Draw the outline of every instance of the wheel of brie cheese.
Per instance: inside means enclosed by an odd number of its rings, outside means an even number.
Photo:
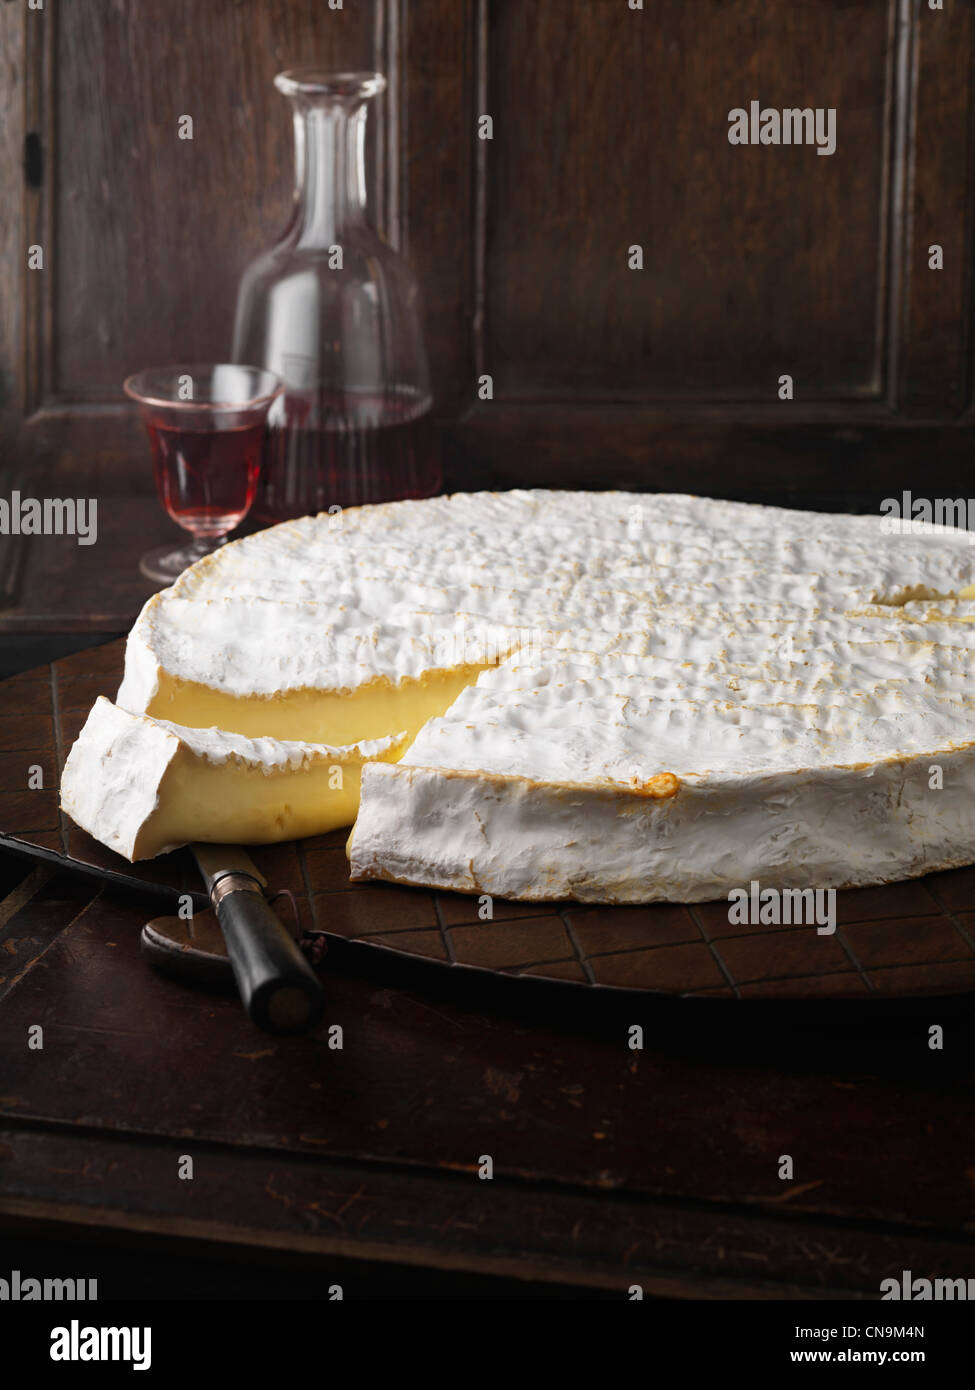
[[[836,516],[675,495],[511,490],[383,504],[289,522],[220,548],[147,603],[129,636],[117,707],[100,700],[70,754],[62,781],[62,806],[81,827],[132,860],[196,839],[262,844],[355,823],[349,843],[350,875],[503,897],[626,903],[710,900],[755,879],[770,887],[846,887],[886,882],[975,861],[975,685],[969,677],[975,634],[975,533],[915,523],[910,534],[889,534],[881,517]]]

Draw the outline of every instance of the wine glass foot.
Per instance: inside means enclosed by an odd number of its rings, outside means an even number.
[[[225,543],[225,538],[219,538],[211,541],[196,541],[183,547],[164,546],[148,551],[141,557],[139,565],[140,572],[149,579],[167,584],[172,583],[193,563],[211,553]]]

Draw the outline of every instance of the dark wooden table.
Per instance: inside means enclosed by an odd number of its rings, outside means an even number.
[[[133,411],[111,432],[97,412],[79,422],[48,415],[21,436],[15,432],[8,438],[0,433],[0,495],[9,498],[15,489],[24,497],[84,498],[96,500],[97,538],[93,544],[80,544],[75,536],[0,536],[0,633],[12,637],[76,633],[115,633],[127,630],[145,599],[159,587],[139,574],[138,559],[147,549],[171,541],[177,545],[184,534],[162,511],[155,491],[148,442]]]
[[[876,1297],[880,1280],[905,1270],[966,1278],[975,1270],[975,1123],[972,1112],[973,1026],[965,1011],[934,999],[913,1013],[838,1012],[834,1002],[793,1011],[770,1000],[653,1002],[619,1009],[560,1003],[530,989],[518,1000],[458,991],[451,979],[328,972],[326,1024],[310,1039],[275,1040],[253,1030],[235,1000],[201,992],[152,972],[139,953],[139,928],[159,905],[10,853],[0,855],[0,1269],[39,1267],[101,1278],[102,1293],[208,1297],[221,1294],[286,1298],[342,1284],[348,1297],[625,1297],[631,1283],[658,1297]],[[168,531],[145,489],[118,511],[102,500],[101,542],[86,552],[63,538],[45,538],[24,554],[19,586],[0,621],[8,635],[123,631],[150,588],[134,572],[138,553]],[[944,1026],[944,1050],[928,1047],[931,1025]],[[645,1027],[643,1050],[629,1048],[629,1028]],[[779,1177],[781,1155],[793,1158],[793,1177]],[[43,1051],[28,1047],[35,1027],[43,1028]],[[179,1177],[183,1156],[193,1158],[193,1179]],[[478,1176],[486,1155],[494,1162],[491,1180]],[[96,477],[89,491],[113,496]],[[329,1046],[336,1025],[344,1046]]]
[[[201,992],[151,972],[140,955],[137,934],[151,907],[102,890],[90,880],[4,855],[0,915],[0,1231],[13,1252],[52,1238],[103,1269],[105,1293],[199,1289],[287,1294],[342,1283],[347,1297],[624,1296],[631,1283],[663,1297],[876,1297],[880,1280],[908,1269],[966,1278],[975,1264],[971,1025],[931,1004],[926,1015],[852,1031],[824,1010],[792,1028],[788,1013],[743,1007],[738,1024],[710,1025],[704,1000],[640,1017],[555,1013],[543,1005],[506,1008],[386,979],[330,974],[326,1024],[311,1038],[279,1040],[255,1032],[235,1000]],[[928,1049],[928,1026],[945,1025],[944,1051]],[[633,1022],[647,1029],[642,1052],[627,1046]],[[793,1156],[794,1178],[778,1177],[782,1154]],[[28,1048],[30,1029],[43,1028],[43,1051]],[[178,1176],[185,1155],[193,1160],[192,1181]],[[478,1176],[486,1155],[493,1159],[493,1179]]]

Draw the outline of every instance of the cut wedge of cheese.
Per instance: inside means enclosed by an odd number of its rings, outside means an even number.
[[[404,730],[412,736],[431,718],[443,712],[480,671],[516,646],[516,637],[502,635],[500,649],[483,630],[466,632],[450,618],[426,619],[418,614],[410,629],[350,613],[346,621],[328,604],[236,596],[192,601],[165,590],[147,603],[127,641],[124,679],[117,698],[121,707],[189,726],[222,728],[245,735],[340,745]]]
[[[512,491],[383,504],[290,522],[221,547],[148,602],[130,634],[118,705],[178,740],[185,767],[213,766],[198,737],[331,746],[363,760],[361,807],[348,845],[352,876],[507,896],[630,902],[712,898],[755,877],[771,885],[833,887],[888,881],[975,860],[972,814],[975,731],[975,550],[970,533],[916,524],[909,535],[889,534],[881,516],[835,516],[678,495]],[[161,812],[122,787],[137,778],[133,756],[118,779],[111,751],[128,727],[109,726],[89,764],[91,784],[119,788],[116,822],[78,810],[130,849],[174,835]],[[285,833],[246,778],[238,795],[250,840]],[[195,837],[234,838],[201,775]],[[288,757],[275,776],[299,789],[320,785]],[[351,823],[357,807],[354,794],[325,806],[330,824]],[[387,739],[403,729],[408,747],[367,752],[363,740]],[[149,766],[171,745],[145,739]]]
[[[67,759],[61,782],[61,806],[81,828],[130,861],[146,859],[191,842],[263,844],[318,834],[348,824],[356,812],[362,766],[371,759],[395,760],[409,742],[405,734],[339,748],[265,738],[250,739],[216,729],[193,729],[127,712],[99,697]]]

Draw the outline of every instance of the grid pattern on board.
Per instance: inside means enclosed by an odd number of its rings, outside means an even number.
[[[428,961],[595,986],[710,997],[839,998],[953,994],[975,990],[975,866],[922,879],[837,894],[838,924],[835,934],[821,936],[808,926],[731,926],[726,902],[617,907],[492,901],[492,919],[484,920],[476,897],[382,884],[352,884],[348,878],[344,847],[347,831],[253,850],[271,888],[294,893],[303,928]],[[98,694],[114,697],[120,679],[124,642],[116,642],[0,682],[0,832],[73,861],[175,891],[200,891],[200,880],[186,851],[131,866],[77,829],[57,808],[57,787],[63,760]],[[28,768],[41,767],[44,787],[28,790]]]

